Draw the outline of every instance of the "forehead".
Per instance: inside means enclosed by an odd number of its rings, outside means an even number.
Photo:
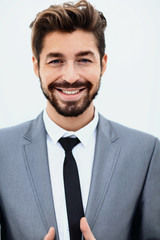
[[[84,51],[91,51],[96,55],[98,56],[99,54],[98,50],[97,45],[96,39],[93,33],[84,31],[82,30],[77,30],[71,33],[62,32],[58,31],[52,32],[46,35],[44,39],[43,46],[42,50],[41,55],[46,55],[50,52],[61,52],[65,55],[66,54],[75,54],[75,56],[77,52]]]

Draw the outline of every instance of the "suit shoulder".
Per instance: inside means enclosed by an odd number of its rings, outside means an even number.
[[[107,119],[102,116],[100,116],[100,117],[102,124],[100,125],[104,126],[106,124],[110,130],[110,136],[112,132],[112,136],[113,135],[117,137],[122,144],[138,146],[143,146],[144,148],[150,146],[154,147],[155,143],[160,141],[155,137],[152,135],[145,132],[128,127],[113,121]]]
[[[24,135],[25,131],[26,132],[33,120],[32,120],[25,122],[17,125],[5,128],[0,129],[0,144],[2,140],[3,143],[6,140],[10,140],[8,139],[19,137],[23,135]]]

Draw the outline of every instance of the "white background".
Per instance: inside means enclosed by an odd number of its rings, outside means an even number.
[[[152,134],[160,138],[160,13],[160,0],[91,0],[90,2],[98,9],[104,13],[107,19],[108,25],[106,32],[106,51],[108,55],[108,67],[102,81],[100,92],[95,102],[100,112],[107,118],[120,123]],[[37,13],[52,4],[59,3],[63,1],[39,0],[1,0],[0,3],[0,128],[17,124],[36,117],[45,106],[45,100],[40,90],[38,78],[34,75],[31,58],[32,56],[30,44],[30,32],[29,25]]]

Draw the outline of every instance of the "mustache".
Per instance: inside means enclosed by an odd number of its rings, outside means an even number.
[[[83,87],[81,88],[86,88],[90,91],[93,85],[93,84],[88,81],[83,82],[78,80],[73,83],[70,83],[66,81],[56,82],[54,82],[50,83],[48,87],[49,91],[52,91],[53,89],[60,88],[79,88]]]

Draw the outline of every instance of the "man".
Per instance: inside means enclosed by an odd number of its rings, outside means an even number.
[[[107,120],[100,115],[94,107],[93,100],[98,92],[101,78],[106,68],[107,58],[105,51],[104,31],[106,26],[106,21],[102,13],[97,11],[93,6],[86,1],[81,1],[75,4],[66,4],[52,6],[38,14],[31,25],[32,33],[33,64],[35,73],[40,80],[42,90],[47,99],[47,106],[43,113],[35,120],[11,128],[0,130],[0,216],[2,239],[9,240],[36,240],[81,239],[82,234],[85,240],[160,240],[160,144],[158,140],[150,135],[133,130]],[[66,178],[66,162],[68,157],[78,170],[78,174],[73,179],[73,174],[69,173]],[[78,141],[73,150],[66,150],[63,145],[64,138],[67,142]],[[82,211],[78,217],[78,223],[70,220],[75,213],[79,212],[79,207]],[[65,182],[72,177],[68,187]],[[72,182],[74,186],[73,192],[68,193],[72,188]],[[75,207],[74,205],[77,200],[80,204]],[[77,199],[76,190],[80,191]],[[72,201],[69,207],[68,198]],[[72,170],[70,166],[67,171]]]

